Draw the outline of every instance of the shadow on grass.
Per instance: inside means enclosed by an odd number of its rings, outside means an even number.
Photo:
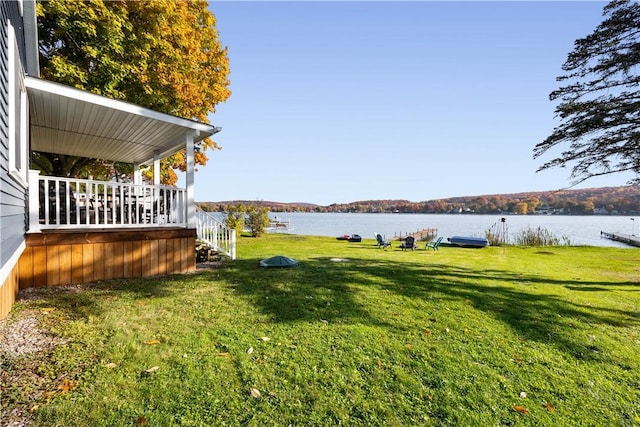
[[[355,323],[394,327],[383,320],[378,310],[393,309],[390,305],[407,299],[391,301],[383,297],[377,301],[367,295],[381,290],[402,296],[425,305],[448,301],[461,301],[463,305],[482,312],[507,325],[523,339],[550,344],[579,359],[592,358],[596,360],[604,360],[593,346],[586,342],[584,336],[576,331],[581,325],[602,324],[618,327],[637,326],[640,322],[639,312],[579,303],[565,299],[553,292],[553,286],[590,291],[620,287],[638,286],[638,283],[606,283],[569,280],[556,280],[534,275],[510,273],[494,269],[474,270],[448,265],[414,263],[365,259],[351,259],[344,263],[328,258],[316,258],[301,262],[300,267],[287,269],[264,269],[258,266],[258,259],[235,261],[220,277],[238,294],[246,298],[260,311],[276,322],[314,321],[324,319],[333,323]],[[399,315],[409,312],[402,307],[397,307]],[[552,287],[544,290],[543,285]]]
[[[575,331],[583,325],[604,324],[619,328],[640,325],[640,314],[636,311],[579,303],[583,298],[564,299],[562,292],[555,292],[554,286],[562,287],[563,292],[612,290],[637,291],[640,284],[627,282],[615,283],[552,279],[532,274],[517,274],[495,269],[478,270],[443,264],[430,264],[354,258],[347,260],[318,257],[304,260],[297,268],[271,269],[259,268],[259,259],[236,260],[219,269],[200,272],[192,276],[181,275],[158,278],[122,279],[88,285],[30,291],[41,300],[35,308],[55,307],[69,317],[87,317],[98,314],[107,307],[109,298],[128,298],[132,301],[178,296],[207,282],[226,288],[247,301],[273,323],[326,321],[335,324],[359,324],[392,328],[406,327],[405,316],[423,315],[427,310],[439,308],[439,304],[452,303],[461,310],[477,310],[507,325],[523,339],[551,344],[577,358],[596,357],[597,351],[585,341],[584,335]],[[399,296],[403,298],[389,298],[384,295]],[[405,307],[410,300],[412,307]]]
[[[56,286],[46,287],[34,287],[21,290],[16,301],[29,301],[31,308],[46,310],[54,308],[62,314],[64,318],[71,319],[87,318],[101,314],[105,306],[105,301],[127,297],[138,300],[169,297],[179,292],[181,288],[179,284],[188,281],[188,276],[180,275],[173,275],[159,278],[137,278],[108,280],[79,285]]]

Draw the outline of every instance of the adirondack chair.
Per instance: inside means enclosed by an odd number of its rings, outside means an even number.
[[[439,246],[443,239],[443,237],[439,237],[437,240],[433,241],[427,243],[425,249],[431,248],[435,251],[438,250]]]
[[[405,240],[400,246],[401,247],[403,251],[407,249],[415,250],[415,238],[411,236],[407,236]]]
[[[391,247],[391,243],[387,240],[384,240],[382,236],[380,234],[376,234],[377,245],[378,247],[382,247],[385,251],[386,249],[386,247]]]

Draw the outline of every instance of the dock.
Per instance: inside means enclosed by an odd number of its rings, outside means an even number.
[[[606,238],[610,240],[621,242],[631,246],[640,247],[640,236],[618,233],[614,233],[601,231],[601,237]]]
[[[430,240],[434,238],[438,233],[438,229],[434,228],[428,228],[424,229],[411,233],[407,233],[403,234],[402,233],[394,235],[394,236],[391,240],[399,241],[403,241],[410,236],[414,238],[416,242],[421,241]]]

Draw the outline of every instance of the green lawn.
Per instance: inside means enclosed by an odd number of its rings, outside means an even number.
[[[217,268],[183,276],[104,282],[89,286],[58,290],[44,289],[17,303],[8,323],[33,315],[60,343],[50,351],[3,359],[3,413],[15,407],[27,409],[38,425],[77,426],[363,425],[424,426],[435,425],[640,426],[640,249],[580,247],[462,249],[442,246],[439,251],[377,249],[372,238],[356,244],[329,238],[287,235],[266,235],[259,238],[239,238],[239,259]],[[275,255],[288,255],[301,263],[292,269],[262,269],[258,260]]]

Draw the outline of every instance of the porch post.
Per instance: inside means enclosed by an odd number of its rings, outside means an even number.
[[[133,165],[134,173],[133,171],[134,177],[134,184],[136,185],[140,185],[142,182],[142,178],[141,174],[140,165],[139,163],[134,163]]]
[[[158,151],[154,151],[153,168],[153,184],[156,186],[160,185],[160,160],[159,153]]]
[[[194,136],[200,133],[199,131],[195,131],[187,131],[185,137],[186,141],[186,202],[187,224],[187,228],[196,228],[196,216],[194,196],[194,174],[195,170],[194,151]]]
[[[40,206],[39,205],[39,179],[40,171],[36,170],[29,170],[28,181],[28,202],[29,206],[28,211],[29,232],[40,232],[39,213]]]

